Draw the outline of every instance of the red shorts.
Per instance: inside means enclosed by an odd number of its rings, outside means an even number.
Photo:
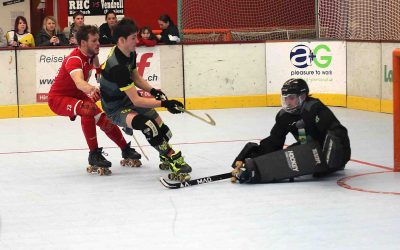
[[[78,105],[82,105],[83,101],[93,102],[87,95],[82,92],[82,94],[74,97],[66,96],[49,96],[48,103],[49,106],[52,111],[58,115],[63,116],[67,116],[73,119],[78,115],[77,110]],[[102,113],[101,109],[96,106],[97,107],[96,114]]]

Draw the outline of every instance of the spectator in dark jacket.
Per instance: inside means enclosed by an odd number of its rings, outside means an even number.
[[[100,26],[99,31],[100,29],[100,39],[99,37],[100,44],[116,44],[117,41],[114,39],[113,34],[113,26],[115,26],[117,22],[117,19],[116,14],[113,10],[109,10],[106,14],[105,17],[106,23],[104,23]]]
[[[76,38],[76,34],[80,27],[82,27],[84,24],[84,16],[83,12],[79,11],[78,11],[73,14],[73,22],[69,27],[65,27],[63,32],[66,38],[67,37],[69,40],[69,45],[78,45],[77,39]]]
[[[36,46],[65,46],[69,44],[69,42],[63,33],[61,33],[56,23],[56,21],[55,17],[51,16],[46,16],[43,21],[43,24],[42,29],[36,36],[35,43],[36,41]]]
[[[169,44],[175,44],[179,42],[180,42],[179,30],[178,29],[168,15],[161,15],[158,20],[159,25],[162,30],[161,34],[156,36],[158,37],[157,38],[160,43]]]

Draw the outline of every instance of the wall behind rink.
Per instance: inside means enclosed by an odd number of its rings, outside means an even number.
[[[311,93],[330,105],[380,112],[392,113],[392,64],[391,54],[394,48],[400,47],[400,43],[325,41],[291,41],[285,42],[230,44],[164,45],[151,48],[142,47],[138,48],[138,68],[155,88],[162,88],[170,98],[184,99],[187,109],[229,108],[239,107],[280,106],[279,91],[284,79],[292,77],[303,77],[310,81]],[[45,96],[64,56],[70,52],[73,48],[63,48],[37,49],[18,49],[16,55],[14,50],[0,50],[0,98],[0,118],[43,116],[53,115],[46,104]],[[111,47],[101,47],[100,61],[104,61]],[[44,67],[43,60],[49,60]],[[89,81],[96,84],[93,77]],[[17,69],[15,59],[19,60]],[[17,75],[18,77],[18,96],[17,93]],[[47,57],[40,61],[41,56]],[[314,75],[319,73],[325,76]]]

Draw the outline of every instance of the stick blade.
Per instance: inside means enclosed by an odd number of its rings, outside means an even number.
[[[215,120],[208,114],[206,112],[205,115],[209,118],[209,122],[208,123],[213,126],[217,125],[216,124]]]
[[[160,180],[161,184],[167,188],[172,189],[176,189],[180,187],[180,184],[178,183],[170,183],[166,181],[163,177],[160,177]]]

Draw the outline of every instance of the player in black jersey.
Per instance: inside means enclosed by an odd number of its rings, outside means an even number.
[[[350,160],[351,150],[347,129],[340,123],[331,110],[318,99],[314,98],[309,95],[309,88],[306,82],[302,79],[290,79],[284,83],[281,93],[282,108],[276,116],[276,121],[268,137],[260,141],[260,144],[252,143],[247,143],[235,160],[232,166],[235,170],[233,172],[234,176],[242,183],[251,183],[270,182],[310,174],[314,174],[314,176],[322,176],[345,168],[346,163]],[[298,142],[283,150],[286,137],[290,132]]]
[[[168,176],[173,179],[184,181],[190,178],[189,174],[192,169],[185,161],[180,151],[175,151],[168,142],[172,135],[168,126],[164,124],[159,115],[153,108],[164,107],[173,114],[182,113],[183,104],[176,100],[168,100],[167,96],[160,90],[152,88],[149,84],[138,72],[136,65],[136,54],[135,50],[137,41],[137,27],[132,20],[124,18],[114,27],[113,34],[117,44],[111,51],[106,62],[102,65],[100,82],[101,98],[102,107],[107,115],[113,122],[127,131],[132,133],[132,129],[142,131],[148,141],[159,153],[161,162],[160,169],[169,169],[173,172]],[[149,93],[154,97],[154,99],[141,97],[138,93],[136,86]]]

